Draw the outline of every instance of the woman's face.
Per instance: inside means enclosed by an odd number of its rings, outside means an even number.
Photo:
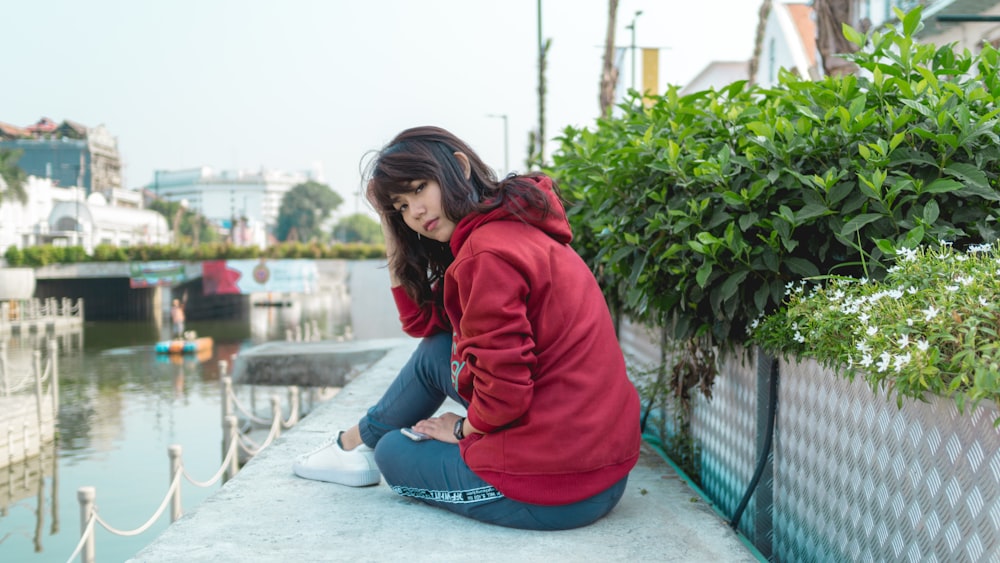
[[[442,195],[440,185],[435,180],[412,180],[410,184],[410,191],[393,196],[393,207],[401,214],[405,224],[412,230],[421,236],[444,243],[449,241],[457,225],[445,215],[442,203]]]

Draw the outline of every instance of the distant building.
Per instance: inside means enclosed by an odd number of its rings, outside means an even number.
[[[167,171],[159,170],[154,172],[154,181],[145,187],[153,197],[176,202],[185,202],[189,210],[200,214],[229,232],[235,245],[266,247],[269,242],[268,237],[276,225],[278,214],[283,196],[294,186],[316,179],[312,173],[262,170],[256,172],[242,171],[214,171],[210,166],[191,169]]]
[[[17,149],[23,151],[17,165],[29,175],[51,180],[54,185],[63,187],[76,186],[84,188],[86,194],[99,193],[109,196],[113,190],[122,189],[121,163],[116,140],[103,125],[91,128],[69,120],[57,123],[46,117],[34,124],[24,128],[0,122],[0,148]]]
[[[82,188],[56,186],[52,180],[29,176],[25,188],[29,200],[24,204],[12,199],[5,199],[0,206],[0,254],[11,246],[22,248],[44,244],[53,244],[59,246],[81,246],[90,254],[99,243],[123,247],[144,244],[168,244],[172,237],[166,219],[158,212],[136,208],[141,197],[138,193],[116,190],[110,191],[112,206],[103,194],[93,193],[88,196]]]

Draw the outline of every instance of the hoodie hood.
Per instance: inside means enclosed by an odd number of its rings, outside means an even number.
[[[558,242],[564,244],[569,244],[572,239],[572,234],[563,205],[553,190],[552,180],[545,176],[527,176],[519,178],[522,181],[531,182],[537,185],[549,200],[549,211],[545,213],[524,203],[524,213],[516,214],[503,206],[484,213],[471,213],[461,220],[456,226],[449,243],[453,254],[457,256],[460,249],[471,233],[483,224],[496,221],[521,221],[534,226]]]

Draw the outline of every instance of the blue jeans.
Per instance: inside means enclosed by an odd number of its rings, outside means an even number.
[[[574,528],[590,524],[607,514],[619,501],[625,490],[627,477],[606,490],[590,498],[571,504],[555,506],[534,505],[509,499],[473,472],[461,458],[458,445],[431,440],[415,443],[397,430],[434,415],[448,396],[464,406],[468,406],[452,386],[450,369],[451,335],[443,333],[424,339],[377,404],[359,422],[362,441],[375,449],[375,460],[385,480],[395,492],[479,521],[508,527],[538,530],[557,530]]]

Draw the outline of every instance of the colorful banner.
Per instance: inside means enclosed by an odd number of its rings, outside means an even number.
[[[264,292],[297,293],[307,294],[316,292],[318,285],[318,271],[314,260],[224,260],[206,261],[202,263],[203,295],[236,294],[246,294]]]
[[[186,281],[185,266],[183,262],[173,261],[153,261],[149,262],[130,262],[130,288],[140,288],[177,285]]]

